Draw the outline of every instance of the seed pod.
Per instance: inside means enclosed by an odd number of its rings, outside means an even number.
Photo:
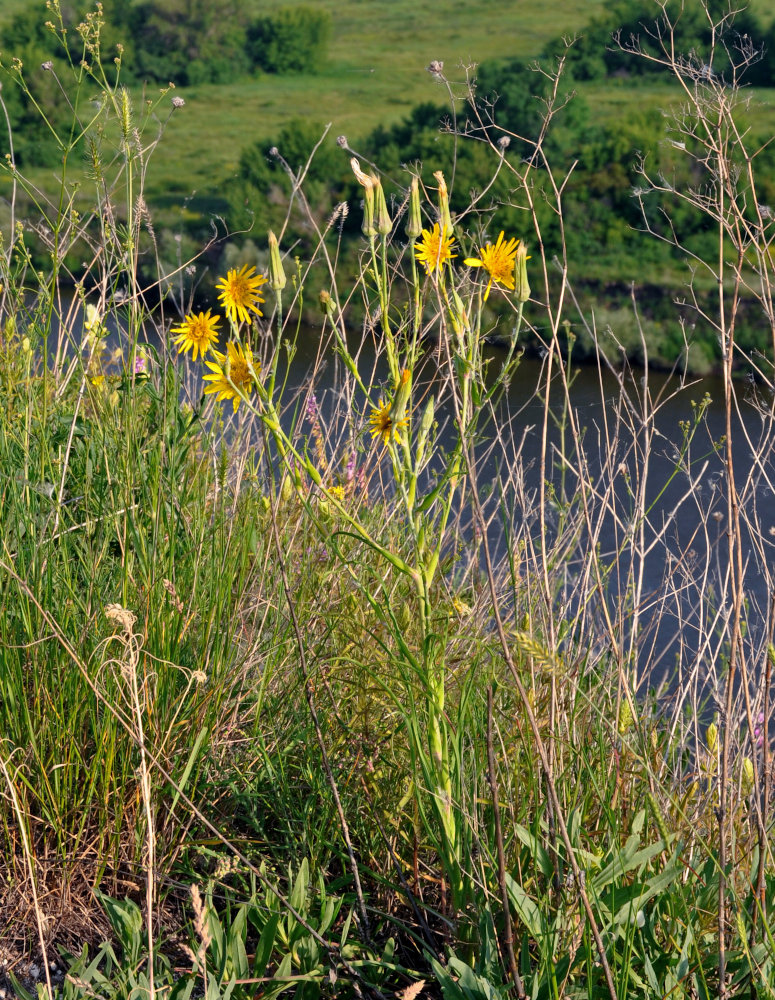
[[[387,207],[384,192],[380,180],[372,174],[371,177],[374,189],[376,220],[376,228],[378,233],[385,236],[390,234],[393,225]]]
[[[439,204],[438,211],[439,221],[442,232],[442,237],[448,237],[453,234],[454,229],[450,213],[448,191],[442,171],[436,171],[433,176],[438,182]]]
[[[269,272],[269,284],[271,289],[277,293],[281,292],[285,287],[287,283],[287,279],[284,270],[278,242],[274,233],[270,230],[268,234],[268,239],[270,255]]]
[[[419,238],[422,232],[422,219],[420,198],[419,191],[419,182],[417,177],[413,177],[411,181],[408,219],[406,229],[406,233],[410,240],[414,240]]]
[[[527,254],[527,248],[524,242],[520,241],[517,251],[515,261],[515,296],[518,302],[524,303],[528,301],[530,297],[531,291],[527,275],[526,261],[530,259]]]

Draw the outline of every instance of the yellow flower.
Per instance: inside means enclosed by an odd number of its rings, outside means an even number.
[[[178,353],[191,350],[194,362],[199,354],[202,358],[217,340],[219,335],[216,328],[220,321],[220,316],[211,316],[211,310],[208,309],[207,313],[201,312],[197,315],[193,313],[186,316],[181,324],[170,331],[174,338],[173,342],[178,348]]]
[[[212,383],[204,388],[204,394],[217,393],[217,401],[232,399],[234,413],[238,409],[240,400],[247,397],[254,387],[254,373],[261,371],[258,362],[254,361],[250,347],[242,348],[239,344],[228,342],[226,356],[214,350],[215,362],[205,361],[206,365],[211,369],[212,374],[203,376],[204,380]]]
[[[406,417],[395,419],[392,413],[392,403],[383,403],[381,400],[379,406],[372,410],[369,420],[371,427],[370,432],[373,438],[380,436],[384,445],[389,445],[391,438],[400,442],[400,429],[408,423]]]
[[[262,275],[255,275],[255,268],[246,264],[239,271],[229,268],[226,278],[221,278],[220,282],[216,283],[216,288],[220,290],[218,297],[229,319],[236,324],[244,321],[248,322],[251,318],[250,311],[254,311],[257,315],[262,316],[259,306],[264,300],[258,289],[267,279]]]
[[[427,274],[437,272],[445,262],[454,258],[456,254],[452,253],[454,237],[447,234],[446,228],[440,229],[439,223],[435,223],[433,230],[423,230],[421,239],[416,243],[415,252],[417,258],[424,266]]]
[[[465,264],[474,267],[482,267],[489,273],[489,280],[484,297],[485,302],[489,294],[493,281],[503,285],[510,290],[514,290],[515,286],[514,272],[518,246],[520,241],[514,237],[504,243],[504,232],[502,231],[494,245],[489,243],[484,247],[480,249],[481,258],[468,258],[464,260]]]

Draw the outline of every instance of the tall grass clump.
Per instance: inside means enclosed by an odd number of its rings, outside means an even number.
[[[457,139],[484,143],[525,219],[521,233],[503,232],[486,188],[454,215],[449,202],[455,163],[430,175],[417,163],[398,184],[338,139],[362,192],[361,205],[340,204],[322,224],[305,196],[305,174],[274,152],[316,245],[309,259],[293,258],[283,231],[267,234],[262,269],[244,262],[187,296],[188,264],[144,283],[158,250],[143,183],[166,116],[183,108],[167,91],[143,104],[102,64],[100,7],[69,32],[54,1],[50,30],[62,43],[71,121],[47,121],[62,158],[56,192],[33,189],[10,155],[4,167],[10,225],[3,229],[0,329],[2,520],[0,627],[2,936],[18,957],[42,954],[50,996],[321,996],[495,998],[771,996],[773,983],[770,698],[773,646],[772,489],[773,360],[736,344],[735,317],[743,299],[754,300],[773,335],[771,214],[756,196],[756,155],[737,126],[739,77],[713,71],[714,52],[677,54],[673,5],[657,3],[661,57],[631,41],[632,55],[658,61],[686,101],[665,132],[688,156],[693,186],[680,188],[642,168],[643,189],[688,202],[718,234],[714,260],[688,259],[718,283],[717,310],[700,318],[714,326],[723,350],[723,434],[711,432],[709,396],[691,391],[683,354],[667,382],[617,356],[616,334],[573,309],[572,260],[544,253],[536,179],[562,232],[563,192],[574,161],[550,162],[545,140],[564,101],[562,58],[551,68],[542,132],[529,157],[513,157],[495,105],[464,84],[479,123]],[[597,416],[591,421],[574,394],[573,343],[580,330],[596,346]],[[543,345],[538,377],[521,406],[514,397],[527,331]],[[363,240],[352,260],[340,234],[347,212],[360,213]],[[69,180],[72,161],[89,157],[93,204]],[[11,81],[34,99],[27,66],[9,64]],[[435,61],[429,70],[455,103],[458,88]],[[16,219],[16,193],[26,191],[36,215]],[[314,336],[313,355],[301,379],[294,360]],[[655,237],[683,245],[668,216]],[[717,38],[729,17],[705,10]],[[62,984],[50,975],[52,954],[68,971]],[[665,426],[666,407],[684,409],[678,426]]]

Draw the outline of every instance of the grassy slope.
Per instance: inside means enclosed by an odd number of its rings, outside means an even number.
[[[331,11],[333,23],[328,66],[322,74],[281,77],[259,76],[228,85],[203,85],[176,91],[186,100],[186,108],[168,117],[162,141],[152,155],[145,192],[158,224],[178,227],[182,218],[198,216],[205,225],[211,215],[229,210],[223,196],[236,172],[241,149],[258,139],[274,138],[287,119],[299,116],[323,127],[330,122],[333,135],[344,133],[354,144],[378,124],[389,125],[405,117],[413,105],[423,101],[446,101],[446,92],[424,69],[432,58],[443,60],[450,80],[464,82],[467,66],[493,58],[533,59],[550,38],[583,30],[585,24],[604,9],[603,0],[559,0],[550,7],[482,0],[467,5],[455,0],[318,0],[318,5]],[[583,92],[600,116],[610,121],[628,114],[632,107],[663,107],[678,95],[671,85],[639,85],[637,90],[624,80],[585,87]],[[17,0],[0,0],[0,20],[18,6]],[[48,170],[32,178],[45,187],[52,174]],[[766,0],[757,0],[754,5],[767,17]],[[766,105],[755,114],[763,122],[770,111]],[[7,179],[0,177],[0,191],[5,194]],[[161,103],[165,118],[168,98]]]
[[[202,86],[178,91],[187,101],[186,113],[174,116],[154,159],[149,178],[151,195],[190,180],[189,190],[213,189],[213,179],[226,180],[234,175],[242,146],[257,139],[273,137],[290,117],[301,117],[323,126],[330,122],[334,134],[346,133],[354,142],[379,124],[389,125],[406,116],[413,105],[423,101],[445,101],[446,94],[424,69],[432,59],[442,59],[452,80],[465,80],[464,66],[498,56],[531,59],[559,29],[555,5],[549,13],[538,5],[499,4],[489,0],[466,6],[455,0],[394,0],[390,3],[321,0],[319,5],[332,11],[333,27],[327,71],[316,76],[260,77],[225,86]],[[599,0],[561,0],[563,30],[576,31],[603,6]]]

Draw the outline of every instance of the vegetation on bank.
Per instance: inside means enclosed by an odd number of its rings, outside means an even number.
[[[507,172],[490,185],[490,161],[476,143],[460,141],[459,136],[513,136],[506,155],[514,165],[529,154],[540,134],[558,58],[563,61],[562,83],[554,100],[554,127],[544,141],[551,152],[555,181],[568,174],[564,190],[564,234],[550,207],[543,212],[542,231],[548,257],[554,257],[563,239],[574,268],[576,294],[587,311],[594,305],[617,317],[630,359],[642,363],[638,329],[628,318],[629,283],[635,280],[648,326],[651,363],[670,367],[678,351],[688,313],[674,302],[686,297],[686,258],[671,245],[671,230],[700,259],[713,252],[713,233],[702,213],[675,196],[673,188],[693,182],[681,135],[667,127],[663,108],[679,96],[664,89],[670,68],[660,64],[650,39],[659,29],[659,9],[644,11],[641,3],[625,0],[593,17],[572,45],[552,37],[517,59],[486,60],[469,79],[425,92],[444,98],[417,104],[397,123],[346,132],[347,143],[383,171],[389,198],[400,200],[408,164],[423,163],[431,172],[456,159],[452,207],[461,212],[473,192],[483,191],[493,233],[519,226],[526,205],[512,202]],[[318,148],[308,176],[311,207],[319,227],[339,200],[349,201],[358,195],[348,165],[348,153],[335,145],[337,126],[322,140],[324,120],[314,107],[305,108],[305,93],[319,89],[314,73],[332,63],[346,90],[346,72],[327,8],[290,5],[260,16],[258,8],[221,2],[188,7],[152,4],[104,4],[100,52],[115,83],[111,56],[120,44],[119,79],[129,87],[182,84],[188,103],[172,118],[158,106],[168,138],[152,161],[144,189],[155,218],[156,247],[140,256],[151,282],[159,254],[166,272],[188,259],[219,225],[221,240],[207,255],[210,266],[223,269],[230,259],[218,257],[228,231],[256,233],[286,225],[283,207],[291,192],[283,161],[295,170]],[[3,94],[14,132],[14,160],[20,167],[59,162],[69,109],[59,80],[67,65],[56,32],[46,28],[42,4],[24,7],[3,27],[2,48],[11,83],[16,83],[11,56],[22,60],[25,88],[7,87]],[[678,52],[707,52],[714,16],[720,24],[712,71],[729,82],[732,56],[741,102],[771,83],[775,25],[761,8],[720,21],[723,4],[716,3],[709,19],[697,4],[666,9],[673,22]],[[768,123],[753,99],[737,112],[759,164],[761,204],[771,205],[772,148],[766,141]],[[253,86],[249,72],[286,73],[291,88],[275,128],[239,89]],[[700,373],[719,368],[721,357],[711,324],[698,322],[693,329],[692,367]],[[302,213],[291,211],[287,236],[306,259],[315,243]],[[748,298],[741,304],[740,323],[748,347],[762,349],[757,308]],[[599,114],[600,81],[606,81],[606,102],[615,94],[630,95],[614,119]],[[80,143],[69,158],[68,172],[83,183],[89,153]],[[343,27],[362,12],[339,10],[337,24],[352,45],[352,29]],[[191,156],[191,130],[206,136],[207,155]],[[699,270],[692,285],[701,296],[713,296],[713,286]],[[80,279],[82,247],[75,245],[67,264]],[[590,356],[589,339],[578,329],[576,354]],[[49,177],[33,171],[38,186],[54,198]],[[85,107],[95,97],[87,75],[80,95]],[[544,72],[535,72],[526,58],[539,50]],[[344,222],[343,239],[357,239],[357,225]],[[232,256],[244,245],[254,254],[242,236],[233,236]],[[401,25],[401,11],[394,10],[386,33]],[[46,107],[53,131],[41,120],[35,104]],[[650,179],[670,178],[664,188],[643,179],[644,170]],[[635,36],[644,48],[639,58],[630,50]],[[249,114],[252,133],[267,136],[254,141],[244,129]],[[20,203],[31,217],[37,210],[33,200]],[[31,238],[33,256],[43,249]],[[288,121],[289,105],[300,115]],[[428,54],[416,53],[418,68]],[[441,48],[452,43],[442,32]],[[547,31],[537,18],[533,29]]]
[[[400,178],[390,149],[427,139],[421,110],[403,136],[385,129],[370,163],[343,142],[291,161],[279,150],[277,230],[260,234],[260,264],[232,258],[195,303],[166,268],[143,186],[173,91],[146,107],[101,67],[102,23],[97,11],[70,40],[72,122],[63,132],[60,196],[50,205],[20,165],[5,163],[11,187],[36,202],[39,218],[25,219],[14,195],[0,257],[0,858],[0,933],[16,992],[65,997],[323,997],[567,998],[770,998],[775,974],[771,735],[773,646],[772,514],[774,326],[770,216],[761,209],[759,165],[738,122],[737,91],[693,56],[676,57],[667,32],[665,58],[689,107],[673,124],[687,157],[669,193],[656,175],[649,195],[677,199],[706,229],[674,227],[671,249],[705,269],[718,297],[711,303],[698,280],[693,315],[710,324],[720,344],[727,436],[713,439],[705,422],[707,400],[696,399],[670,438],[655,426],[665,396],[628,368],[582,311],[566,322],[574,293],[565,163],[577,134],[564,122],[561,73],[549,77],[542,136],[510,156],[526,137],[488,120],[471,93],[472,132]],[[589,428],[573,397],[575,329],[587,337],[599,371],[617,378],[618,399],[602,399],[602,425]],[[543,348],[540,426],[526,428],[505,395],[530,337]],[[303,386],[288,380],[308,302],[314,303],[319,351]],[[739,335],[738,308],[745,294],[755,301],[766,336],[753,351]],[[490,171],[479,195],[463,202],[451,182],[475,164]],[[83,148],[90,158],[91,209],[67,172]],[[345,155],[349,173],[329,204],[326,174]],[[72,305],[62,294],[75,250],[83,263]],[[652,687],[665,648],[676,658],[668,688]],[[742,360],[759,385],[749,401],[734,379]],[[541,440],[535,478],[523,453],[526,434]],[[678,386],[685,385],[689,337],[676,344]],[[758,435],[735,420],[742,406],[756,406]],[[653,465],[656,450],[669,458],[667,475]]]

